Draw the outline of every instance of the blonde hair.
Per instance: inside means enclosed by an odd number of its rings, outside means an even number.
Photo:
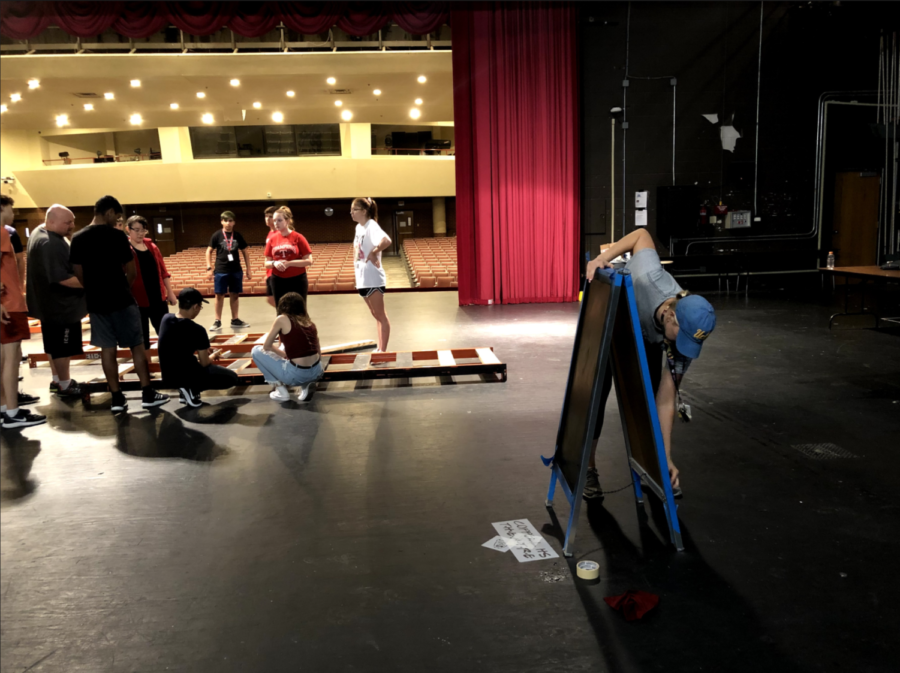
[[[294,231],[292,211],[286,206],[281,206],[274,211],[273,216],[278,213],[280,213],[287,219],[288,223],[288,228],[292,231]]]

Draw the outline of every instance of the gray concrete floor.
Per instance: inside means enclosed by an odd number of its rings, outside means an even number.
[[[683,383],[695,421],[675,428],[675,454],[686,494],[679,509],[687,550],[678,554],[668,545],[650,501],[639,516],[629,490],[608,496],[602,506],[583,509],[574,559],[591,558],[601,563],[601,582],[585,585],[562,559],[524,564],[480,545],[494,535],[490,522],[528,517],[559,551],[558,531],[543,504],[549,477],[538,456],[552,454],[577,317],[578,305],[458,307],[456,293],[389,293],[385,299],[394,328],[390,346],[397,351],[489,345],[510,366],[507,384],[469,380],[329,386],[306,404],[275,405],[261,386],[209,399],[210,405],[192,412],[172,402],[157,411],[111,416],[101,395],[92,408],[47,397],[48,371],[25,369],[24,389],[44,395],[36,409],[50,417],[47,425],[2,435],[2,502],[0,516],[0,672],[303,671],[896,671],[900,613],[895,567],[900,548],[895,485],[900,463],[895,443],[900,429],[900,343],[896,332],[827,327],[829,307],[779,296],[752,299],[714,298],[720,323]],[[326,344],[374,337],[374,323],[360,297],[311,296],[310,311]],[[607,490],[629,483],[614,394],[599,452],[601,477]],[[631,588],[657,593],[661,605],[643,622],[626,623],[601,600]],[[834,442],[858,458],[816,462],[791,447],[814,442]],[[265,331],[274,314],[262,299],[241,300],[251,331]],[[80,379],[96,364],[75,368]]]

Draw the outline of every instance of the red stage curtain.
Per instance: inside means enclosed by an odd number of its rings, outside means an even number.
[[[165,28],[169,22],[168,14],[163,3],[134,1],[124,3],[121,14],[112,26],[114,31],[126,37],[135,38],[145,38]]]
[[[12,39],[28,39],[36,36],[50,25],[58,25],[71,34],[82,37],[94,36],[110,28],[127,37],[142,38],[153,34],[171,23],[189,35],[201,36],[209,35],[226,26],[238,34],[249,37],[258,37],[273,29],[282,21],[290,29],[303,34],[321,34],[336,25],[349,34],[358,37],[372,34],[383,28],[393,19],[407,32],[420,35],[437,30],[448,18],[448,3],[444,2],[273,2],[65,2],[4,2],[0,3],[0,33]]]
[[[459,294],[459,304],[565,302],[577,300],[580,215],[580,197],[576,38],[576,11],[571,3],[535,2],[495,2],[452,6]]]

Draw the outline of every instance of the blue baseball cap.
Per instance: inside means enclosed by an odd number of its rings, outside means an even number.
[[[679,331],[676,341],[676,349],[683,355],[694,360],[699,356],[702,345],[715,328],[716,322],[716,317],[714,309],[710,303],[702,297],[697,295],[689,295],[677,301],[675,313],[679,326]]]

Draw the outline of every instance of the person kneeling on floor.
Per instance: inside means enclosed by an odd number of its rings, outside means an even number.
[[[282,403],[290,400],[289,386],[301,386],[300,401],[306,400],[313,394],[315,383],[324,376],[320,360],[320,349],[316,325],[309,318],[303,297],[295,292],[289,292],[279,299],[277,309],[279,315],[273,323],[263,346],[255,346],[252,351],[253,361],[269,383],[275,386],[269,397]],[[274,346],[274,339],[280,335],[281,348]]]
[[[210,355],[210,343],[206,329],[194,322],[206,302],[198,290],[189,287],[182,289],[178,296],[178,314],[170,313],[163,316],[158,337],[158,350],[160,367],[165,385],[180,389],[180,402],[192,407],[201,407],[200,393],[205,390],[225,390],[239,385],[239,378],[236,372],[211,363],[217,356]]]

